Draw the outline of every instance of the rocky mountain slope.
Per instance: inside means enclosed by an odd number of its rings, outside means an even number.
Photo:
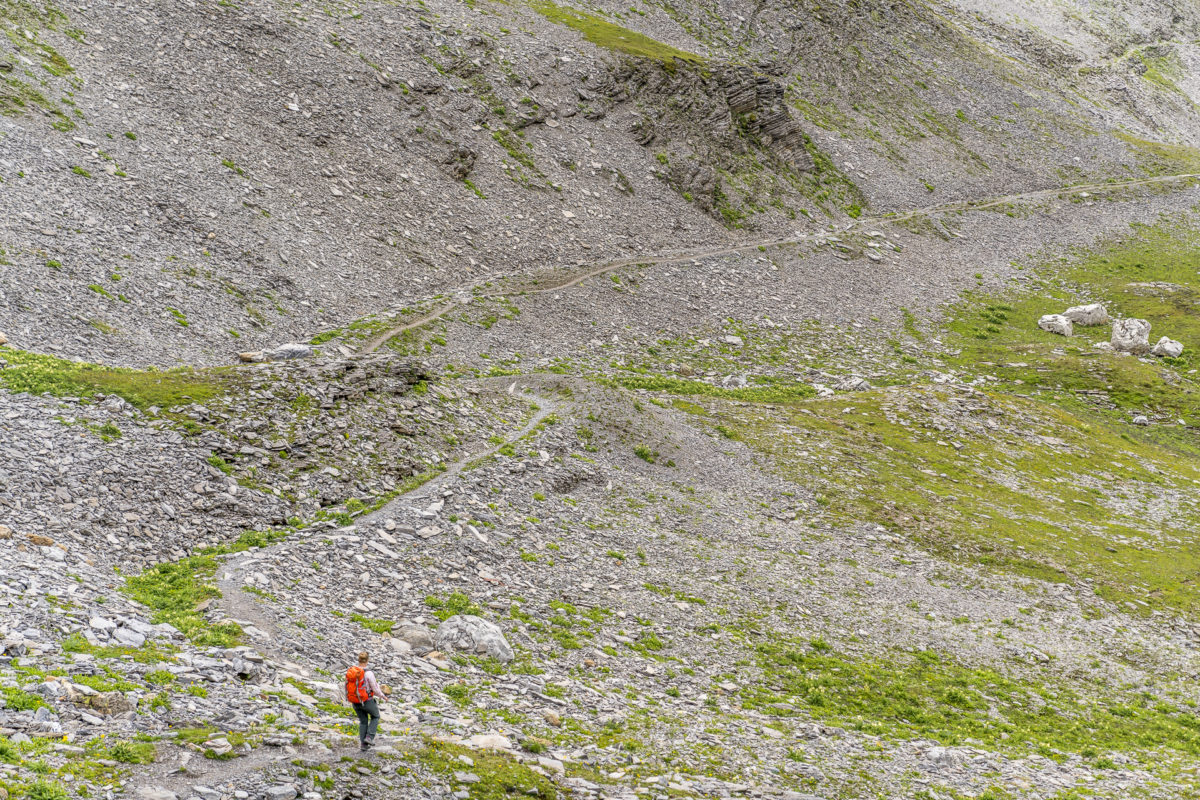
[[[198,1],[54,7],[34,0],[0,0],[0,710],[0,795],[15,798],[654,798],[1184,798],[1200,796],[1197,559],[1200,291],[1200,12],[1193,2],[676,3]],[[337,696],[343,670],[362,648],[390,694],[377,747],[360,752],[353,713]],[[1087,302],[1150,325],[1144,348],[1113,336],[1108,325],[1038,321]],[[1178,355],[1147,352],[1163,336],[1183,345]]]

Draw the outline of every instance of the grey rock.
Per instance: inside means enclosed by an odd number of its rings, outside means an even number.
[[[503,663],[511,662],[515,655],[499,627],[488,621],[474,615],[456,615],[446,620],[438,627],[435,639],[436,648],[445,652],[454,651],[461,651],[492,658]]]
[[[297,790],[293,784],[282,784],[266,788],[264,795],[267,800],[294,800],[298,794]]]
[[[1064,315],[1056,314],[1048,314],[1041,317],[1038,321],[1038,327],[1049,332],[1065,336],[1071,336],[1073,332],[1073,328],[1071,320]]]
[[[224,737],[215,737],[207,741],[202,745],[205,750],[212,750],[214,754],[219,756],[229,754],[233,749],[232,744]]]
[[[178,800],[176,793],[161,787],[143,787],[137,790],[136,797],[140,800]]]
[[[273,361],[290,360],[310,357],[313,353],[313,348],[308,345],[297,343],[288,343],[279,346],[267,352],[266,355],[268,359]]]
[[[408,644],[411,649],[419,655],[424,655],[436,648],[433,635],[429,629],[423,626],[409,623],[392,632],[394,637]]]
[[[1070,307],[1062,315],[1076,325],[1091,326],[1107,324],[1111,319],[1104,305],[1099,303]]]
[[[1151,354],[1155,356],[1166,357],[1179,357],[1183,351],[1183,347],[1182,343],[1164,336],[1160,338],[1151,350]]]
[[[1149,343],[1150,323],[1143,319],[1124,319],[1113,322],[1111,338],[1111,344],[1114,350],[1139,355],[1147,353],[1152,349]]]
[[[857,376],[848,376],[835,385],[834,389],[838,391],[867,391],[873,388],[871,384],[864,378]]]
[[[146,640],[145,636],[133,630],[126,628],[117,628],[113,633],[113,638],[122,644],[136,648],[140,648],[145,644]]]

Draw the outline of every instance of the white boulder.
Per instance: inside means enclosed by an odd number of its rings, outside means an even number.
[[[1086,326],[1104,325],[1111,321],[1104,304],[1096,303],[1071,307],[1062,314],[1074,324]]]
[[[1149,342],[1150,323],[1143,319],[1122,319],[1114,322],[1112,327],[1111,344],[1114,350],[1139,355],[1147,353],[1152,349]]]
[[[867,391],[873,388],[871,384],[863,378],[851,375],[841,380],[834,388],[838,391]]]
[[[1176,358],[1180,356],[1183,351],[1183,347],[1182,343],[1164,336],[1157,342],[1151,350],[1151,355]]]
[[[506,664],[514,659],[514,652],[498,626],[477,616],[469,615],[455,615],[442,622],[437,629],[435,639],[437,649],[443,652],[459,651],[489,657]]]
[[[288,343],[279,346],[265,353],[270,361],[287,360],[310,357],[313,353],[313,348],[308,345],[297,343]]]
[[[1065,336],[1071,336],[1073,332],[1072,321],[1065,316],[1058,314],[1048,314],[1041,317],[1038,322],[1038,326],[1043,330]]]
[[[467,741],[467,745],[480,750],[509,751],[513,750],[513,746],[511,741],[507,737],[500,734],[477,734],[470,737]]]

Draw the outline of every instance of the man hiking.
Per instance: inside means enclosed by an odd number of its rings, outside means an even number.
[[[347,669],[345,692],[347,700],[353,707],[359,719],[359,731],[360,749],[365,752],[373,746],[380,716],[378,703],[387,700],[371,671],[367,669],[369,654],[361,651],[358,655],[358,665]]]

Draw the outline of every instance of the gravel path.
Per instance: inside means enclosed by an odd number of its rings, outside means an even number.
[[[801,244],[822,238],[824,233],[802,234],[792,237],[771,237],[751,240],[730,246],[693,248],[687,250],[597,262],[581,272],[569,271],[535,277],[530,284],[487,291],[479,284],[463,286],[449,293],[460,299],[443,304],[433,311],[403,325],[389,329],[368,340],[360,352],[371,353],[405,331],[422,327],[444,316],[470,298],[483,297],[501,297],[519,293],[538,294],[569,289],[591,278],[619,269],[632,266],[658,266],[743,253],[761,248],[790,244]],[[1116,182],[1083,184],[926,206],[902,212],[890,212],[860,218],[846,228],[846,232],[886,223],[895,224],[923,216],[969,210],[986,210],[1009,204],[1079,193],[1097,194],[1152,185],[1200,180],[1200,173],[1183,173],[1174,175]]]

